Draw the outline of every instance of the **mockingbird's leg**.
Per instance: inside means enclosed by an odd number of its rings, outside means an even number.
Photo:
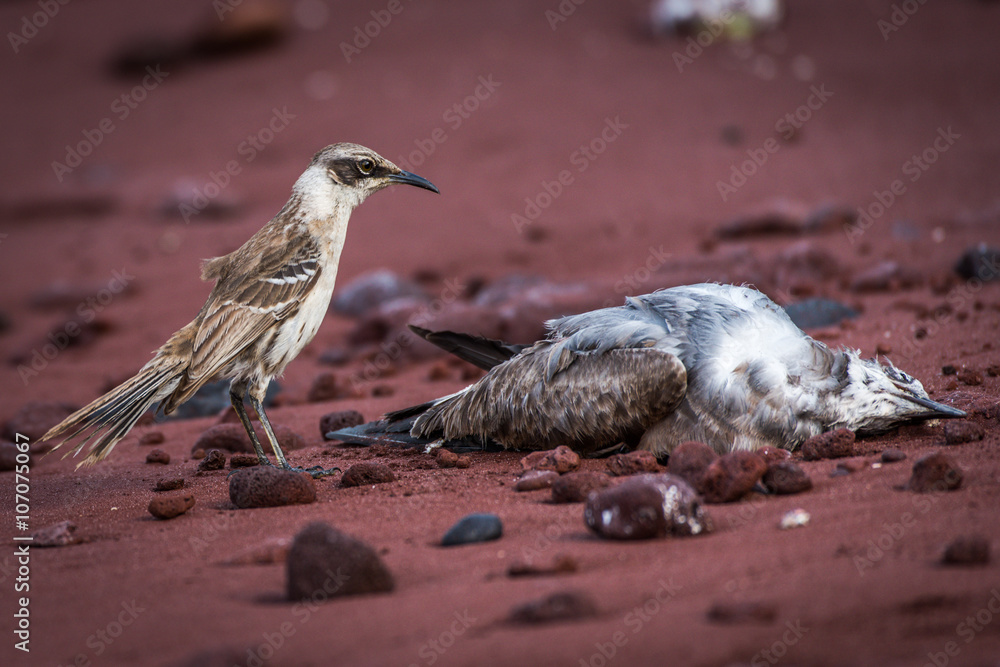
[[[326,476],[341,471],[336,467],[329,469],[324,469],[320,466],[316,466],[306,469],[290,466],[285,457],[279,445],[268,418],[261,402],[251,394],[249,397],[251,404],[258,415],[264,428],[273,450],[282,468],[299,472],[306,472],[315,478]]]
[[[243,395],[235,389],[231,389],[230,394],[231,402],[252,443],[261,465],[273,466],[265,454],[256,434],[252,426],[244,405]],[[278,454],[280,460],[283,460],[279,450],[275,445],[275,450]],[[270,432],[270,425],[266,426]],[[272,437],[272,443],[274,443],[273,436]]]

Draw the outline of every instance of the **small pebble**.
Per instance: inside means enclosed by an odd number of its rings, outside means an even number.
[[[978,386],[982,385],[984,380],[982,374],[973,369],[968,368],[964,368],[959,370],[956,377],[962,383],[969,386]]]
[[[255,544],[222,562],[226,565],[266,565],[286,562],[292,539],[286,538],[272,538],[262,544]]]
[[[784,514],[780,521],[779,526],[782,530],[786,530],[794,528],[807,526],[811,519],[811,515],[803,509],[798,508],[789,511]]]
[[[656,538],[669,535],[680,536],[696,535],[706,531],[708,527],[698,494],[685,480],[668,473],[635,475],[617,486],[598,491],[590,495],[586,502],[584,513],[584,521],[591,530],[603,538],[623,540]]]
[[[471,458],[467,455],[459,455],[455,463],[455,467],[459,469],[468,469],[471,465]]]
[[[66,520],[55,524],[47,526],[36,531],[32,535],[33,540],[29,543],[33,547],[56,547],[69,545],[79,543],[81,540],[74,535],[77,528],[76,524],[70,520]]]
[[[456,466],[458,459],[458,455],[444,448],[440,448],[436,450],[435,457],[437,464],[440,468],[451,468]]]
[[[772,462],[788,460],[791,456],[791,452],[789,450],[781,448],[768,446],[764,446],[753,451],[762,458],[763,458],[766,463],[771,464]]]
[[[294,504],[307,504],[316,501],[316,491],[311,475],[263,465],[235,470],[229,475],[229,493],[231,502],[238,508],[270,507]]]
[[[961,469],[951,456],[939,451],[923,456],[913,464],[912,475],[905,488],[920,493],[938,491],[951,491],[959,488],[963,480],[963,474]]]
[[[509,619],[511,623],[535,625],[553,622],[568,621],[594,617],[598,615],[597,606],[588,594],[578,591],[555,592],[543,598],[518,605],[510,612]]]
[[[287,596],[290,601],[317,603],[333,597],[389,592],[396,588],[393,576],[371,546],[322,522],[315,522],[308,525],[296,535],[289,549],[286,560]]]
[[[552,470],[528,470],[517,481],[514,487],[515,491],[522,492],[551,488],[552,484],[560,475]]]
[[[509,565],[507,572],[508,576],[512,577],[529,576],[541,576],[574,573],[580,569],[577,560],[572,556],[565,554],[557,554],[551,561],[543,565],[536,564],[529,562],[516,562]]]
[[[224,469],[226,462],[226,458],[222,451],[215,449],[211,449],[206,452],[205,456],[200,462],[197,467],[197,471],[211,471]]]
[[[707,503],[724,503],[737,501],[750,492],[767,470],[767,465],[761,457],[752,452],[743,450],[726,454],[713,461],[704,472],[699,489]]]
[[[655,473],[660,471],[660,466],[654,454],[650,451],[640,450],[621,454],[615,454],[608,459],[607,466],[610,473],[615,476],[628,476],[643,473]]]
[[[957,367],[951,364],[943,365],[941,369],[942,374],[947,376],[950,375],[955,375],[958,371]]]
[[[698,442],[690,441],[681,443],[670,454],[667,469],[669,473],[685,479],[694,489],[699,489],[703,475],[711,463],[720,457],[712,448],[705,444]]]
[[[796,463],[788,460],[779,460],[770,463],[762,478],[762,484],[770,492],[779,495],[787,495],[800,493],[811,490],[813,486],[810,476]]]
[[[160,444],[165,441],[165,437],[160,431],[150,431],[142,435],[139,440],[139,445],[146,446],[150,446]]]
[[[990,561],[990,541],[982,535],[964,535],[956,538],[948,544],[943,555],[942,563],[946,565],[987,565]]]
[[[980,424],[970,421],[965,420],[961,421],[950,421],[945,424],[944,429],[945,443],[948,445],[953,445],[982,440],[985,436],[985,430]]]
[[[178,477],[176,478],[167,478],[158,480],[154,488],[154,491],[159,492],[171,491],[183,488],[185,485],[185,479]]]
[[[901,450],[893,448],[885,449],[881,454],[881,463],[892,463],[901,461],[907,458],[906,454]]]
[[[610,485],[612,479],[604,473],[580,471],[563,474],[552,483],[552,503],[572,503],[585,501],[590,493]]]
[[[445,534],[441,541],[441,546],[455,546],[465,544],[483,542],[499,539],[503,532],[502,522],[496,514],[475,513],[467,515],[454,524]]]
[[[178,495],[153,497],[148,506],[149,513],[155,517],[164,520],[171,519],[185,513],[195,505],[195,498],[192,493]]]
[[[580,464],[580,458],[578,454],[566,446],[560,446],[553,450],[534,452],[522,458],[520,462],[523,471],[532,470],[552,470],[561,474],[576,470]]]
[[[229,463],[230,469],[243,468],[257,466],[260,462],[258,456],[255,454],[237,452],[232,454]]]
[[[340,483],[342,487],[350,487],[365,486],[393,482],[396,478],[392,470],[385,464],[374,462],[363,462],[350,466],[342,475]]]
[[[848,457],[854,454],[855,433],[847,429],[842,428],[830,431],[808,438],[802,446],[802,453],[805,460],[810,461],[825,459]]]
[[[145,460],[147,464],[169,464],[170,460],[169,454],[160,448],[156,448],[149,452],[146,457]]]

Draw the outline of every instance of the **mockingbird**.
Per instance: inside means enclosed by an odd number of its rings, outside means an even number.
[[[755,289],[717,284],[704,284],[672,288],[625,300],[626,304],[549,321],[550,337],[527,347],[467,335],[414,329],[421,336],[489,372],[476,383],[455,394],[386,415],[384,420],[328,434],[338,439],[359,442],[394,440],[407,444],[498,444],[504,448],[534,450],[564,445],[593,455],[622,443],[663,456],[684,440],[700,440],[720,452],[769,446],[793,449],[812,435],[842,427],[863,433],[880,433],[909,420],[965,416],[963,411],[930,400],[919,381],[888,364],[862,359],[855,350],[833,350],[803,333],[773,301]]]
[[[427,179],[402,170],[367,147],[341,142],[319,151],[293,187],[290,199],[276,216],[234,253],[203,262],[202,279],[216,281],[206,303],[193,321],[172,335],[137,375],[75,413],[46,433],[41,440],[66,436],[58,445],[83,437],[71,452],[76,455],[90,442],[90,451],[80,465],[102,460],[151,405],[159,400],[161,410],[168,415],[203,385],[216,378],[231,378],[230,398],[262,465],[270,465],[243,405],[246,396],[256,412],[281,468],[291,468],[280,448],[262,405],[267,386],[315,335],[328,309],[351,212],[372,193],[399,182],[439,192]],[[314,467],[308,471],[315,476],[331,473]]]

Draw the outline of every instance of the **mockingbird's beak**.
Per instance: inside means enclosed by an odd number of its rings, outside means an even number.
[[[925,408],[930,411],[927,415],[922,414],[919,416],[929,418],[943,418],[966,417],[966,412],[929,399],[913,395],[903,394],[903,397],[912,402]]]
[[[418,175],[405,171],[401,171],[397,174],[391,174],[387,177],[391,182],[411,185],[428,190],[440,194],[438,188],[429,181]]]

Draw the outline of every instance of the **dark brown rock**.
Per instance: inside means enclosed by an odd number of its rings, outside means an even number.
[[[791,452],[789,450],[781,448],[768,446],[764,446],[753,451],[767,463],[771,464],[772,462],[788,460],[791,456]]]
[[[230,499],[237,508],[269,507],[293,504],[306,504],[316,501],[316,491],[311,477],[306,473],[301,473],[269,466],[257,466],[235,470],[229,477],[229,489]]]
[[[197,471],[207,471],[220,470],[224,469],[226,462],[226,457],[224,453],[218,449],[210,449],[205,453],[205,457],[198,463]]]
[[[168,453],[162,449],[157,448],[150,451],[147,455],[145,460],[147,464],[169,464],[170,460],[170,457]]]
[[[749,601],[743,602],[717,601],[710,608],[706,614],[710,622],[729,624],[750,623],[771,624],[777,617],[777,610],[775,606],[766,603]]]
[[[31,443],[32,452],[40,454],[49,450],[59,441],[39,443],[40,438],[50,429],[61,422],[77,409],[68,403],[55,402],[31,401],[26,403],[3,425],[2,437],[7,441],[18,442],[17,435],[26,436]]]
[[[990,541],[982,535],[963,535],[956,538],[947,545],[941,562],[946,565],[987,565],[990,561]]]
[[[600,490],[587,497],[583,520],[591,530],[603,538],[623,540],[662,537],[669,535],[682,536],[695,535],[707,531],[707,519],[704,514],[698,493],[682,478],[667,473],[636,475],[614,487]]]
[[[307,394],[307,402],[323,402],[356,397],[356,391],[349,381],[340,379],[334,372],[323,372],[316,376]]]
[[[296,535],[289,550],[286,563],[287,581],[287,596],[290,601],[322,602],[328,598],[389,592],[395,588],[393,576],[371,546],[322,522],[316,522],[308,525]]]
[[[532,470],[552,470],[561,474],[574,471],[579,467],[580,459],[578,454],[566,446],[560,446],[552,450],[534,452],[522,458],[520,463],[523,471]]]
[[[944,429],[945,443],[948,445],[955,445],[969,442],[982,440],[985,436],[985,429],[980,425],[971,421],[964,420],[962,421],[950,421],[945,424]]]
[[[644,473],[655,473],[660,471],[660,466],[654,454],[649,451],[639,450],[621,454],[616,454],[610,457],[607,464],[609,472],[616,476],[626,476]]]
[[[854,455],[855,433],[845,428],[841,428],[810,437],[802,445],[803,458],[808,461],[846,457]]]
[[[542,564],[526,561],[513,562],[508,566],[507,575],[511,577],[532,576],[543,576],[574,573],[579,570],[579,565],[575,557],[565,554],[558,554],[550,561]]]
[[[196,449],[201,449],[207,452],[211,449],[218,449],[233,452],[253,453],[254,449],[241,423],[223,423],[211,427],[202,433],[192,448],[192,454]],[[286,453],[290,451],[300,449],[306,446],[304,439],[289,428],[281,425],[274,425],[274,431],[280,447]],[[266,434],[260,422],[252,422],[251,424],[266,449],[268,446]]]
[[[906,454],[901,450],[893,448],[890,448],[882,451],[880,459],[882,463],[892,463],[901,461],[906,459]]]
[[[160,444],[165,441],[165,436],[160,431],[151,431],[143,434],[139,439],[139,445],[144,446],[150,446]]]
[[[667,467],[668,472],[684,479],[695,489],[699,489],[703,475],[712,462],[720,457],[711,447],[703,443],[692,441],[680,443],[672,452],[671,451]]]
[[[737,501],[750,491],[767,470],[767,465],[761,457],[750,451],[737,451],[722,456],[710,464],[702,477],[699,490],[704,496],[705,501],[709,503],[723,503]]]
[[[559,478],[559,474],[554,471],[548,470],[530,470],[523,473],[516,483],[514,489],[519,492],[531,491],[550,488],[555,480]]]
[[[154,487],[154,491],[159,492],[171,491],[180,489],[185,486],[185,479],[178,477],[176,478],[166,478],[158,480]]]
[[[796,494],[810,490],[813,485],[810,477],[799,465],[792,461],[783,460],[770,462],[763,476],[762,485],[772,493],[780,495]]]
[[[260,461],[256,454],[244,453],[238,452],[231,455],[229,463],[230,469],[252,467],[258,465]]]
[[[580,591],[557,592],[540,599],[521,604],[512,609],[508,619],[513,623],[533,625],[564,621],[570,621],[595,617],[598,613],[597,606],[588,594]]]
[[[459,455],[455,463],[455,467],[459,469],[468,469],[471,465],[471,458],[467,455]]]
[[[437,464],[440,468],[451,468],[456,466],[458,459],[458,455],[444,448],[438,448],[435,453],[435,457]]]
[[[350,466],[342,476],[341,481],[341,486],[346,487],[364,486],[384,483],[393,482],[396,478],[392,470],[385,464],[373,462],[363,462]]]
[[[327,433],[334,431],[359,425],[364,423],[364,419],[361,413],[355,410],[343,410],[329,413],[320,418],[320,430],[322,437],[326,438]]]
[[[77,528],[76,524],[70,520],[66,520],[55,524],[47,526],[36,531],[32,535],[33,539],[30,545],[33,547],[56,547],[69,545],[79,543],[81,540],[74,535]]]
[[[968,368],[963,368],[957,372],[957,379],[962,383],[969,386],[978,386],[982,385],[984,380],[982,374],[978,371]]]
[[[963,478],[963,474],[961,469],[951,456],[939,451],[924,456],[916,461],[913,466],[912,475],[905,488],[917,492],[951,491],[960,488]]]
[[[190,493],[176,495],[155,497],[149,502],[148,510],[154,517],[165,520],[174,518],[186,512],[195,505],[195,499],[194,495]]]
[[[585,501],[591,492],[610,486],[611,478],[604,473],[580,471],[582,472],[573,472],[562,475],[552,483],[552,501],[556,503],[569,503]]]

